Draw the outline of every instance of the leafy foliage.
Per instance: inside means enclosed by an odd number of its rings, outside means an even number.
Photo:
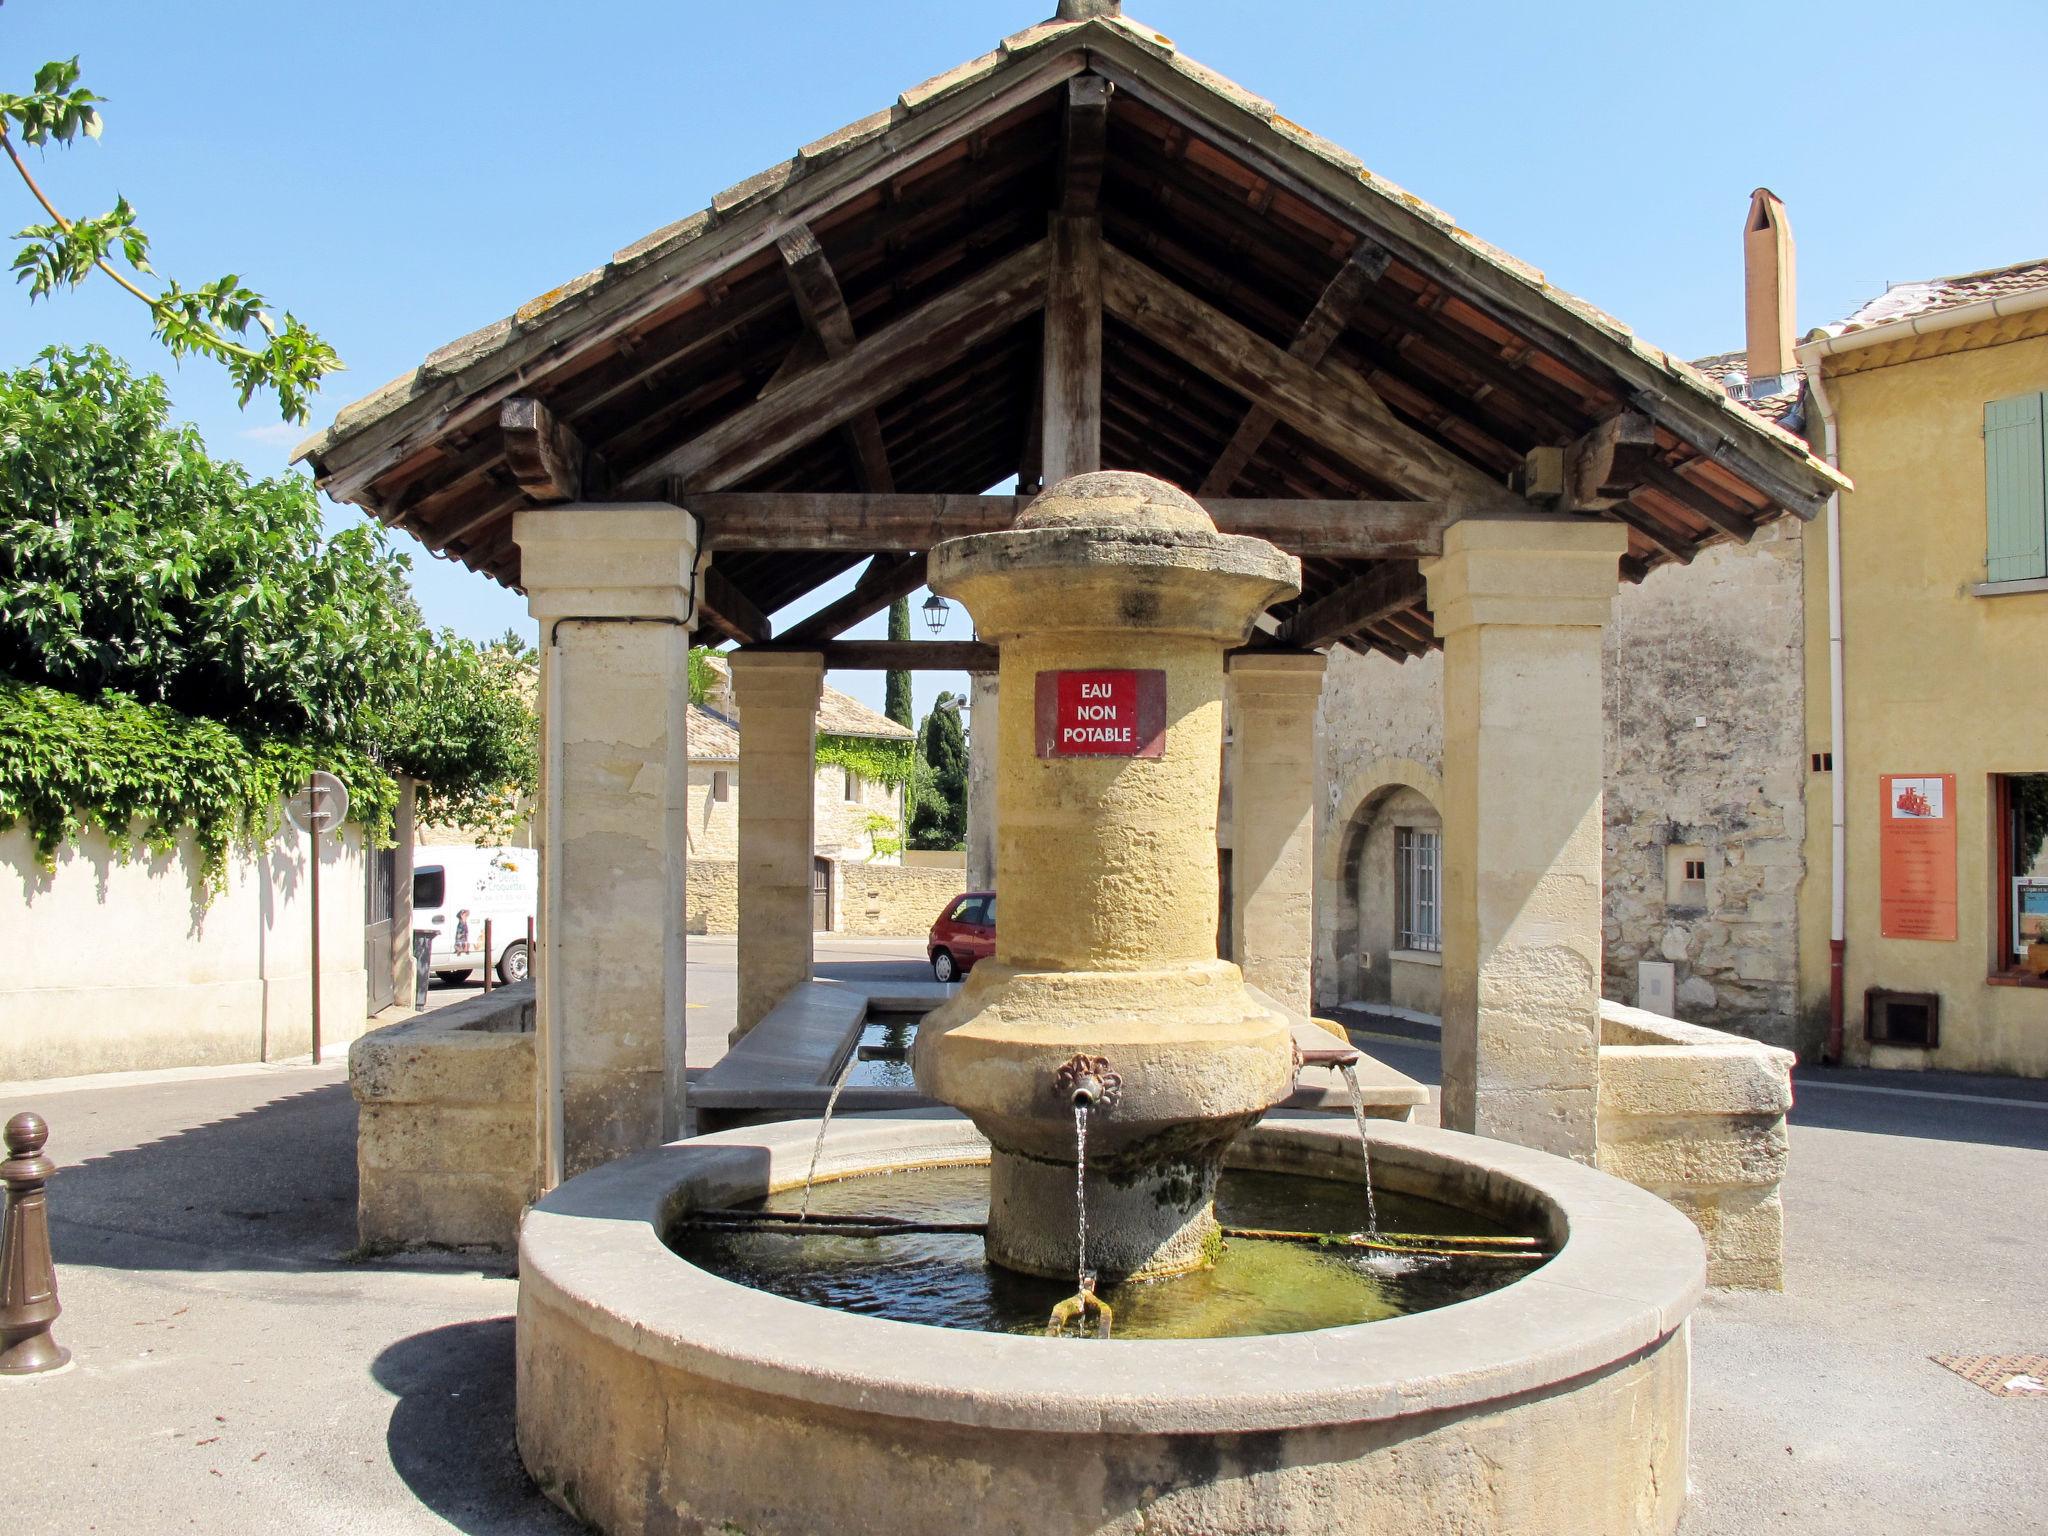
[[[720,680],[718,669],[711,659],[715,652],[711,646],[692,646],[688,654],[689,677],[688,682],[690,702],[702,707],[718,687]]]
[[[818,766],[838,766],[849,769],[865,779],[894,787],[906,784],[911,779],[914,743],[910,740],[849,736],[820,732],[816,736],[815,761]]]
[[[81,284],[97,269],[150,308],[153,332],[174,356],[201,355],[222,363],[239,389],[243,407],[259,389],[275,393],[284,419],[302,422],[309,417],[309,401],[324,376],[343,367],[335,350],[288,311],[281,326],[267,313],[265,298],[233,274],[190,288],[168,280],[153,294],[116,268],[117,260],[139,278],[157,278],[149,259],[150,240],[125,196],[108,213],[71,219],[59,212],[29,171],[10,135],[41,149],[101,136],[100,96],[80,86],[77,57],[43,64],[27,94],[0,93],[0,146],[49,219],[17,232],[22,245],[11,264],[18,283],[27,283],[32,301]]]
[[[941,692],[925,720],[918,739],[918,754],[930,771],[930,786],[920,785],[910,823],[909,842],[914,849],[956,850],[965,848],[969,759],[959,711],[962,701],[949,692]]]
[[[130,854],[138,843],[154,852],[169,852],[182,828],[193,833],[206,885],[219,887],[234,837],[263,835],[279,800],[301,786],[316,768],[337,773],[351,790],[351,816],[374,841],[388,841],[397,798],[396,782],[366,756],[322,742],[257,736],[109,690],[90,701],[49,687],[27,686],[0,676],[0,830],[25,822],[46,862],[90,820],[99,824],[118,854]]]
[[[215,879],[232,835],[247,830],[314,767],[341,775],[373,837],[388,837],[396,771],[422,778],[429,815],[481,829],[496,827],[536,774],[532,655],[513,636],[488,647],[426,631],[406,584],[407,561],[389,548],[381,530],[357,527],[326,537],[311,485],[296,477],[253,481],[238,465],[213,461],[192,429],[170,426],[164,385],[96,349],[45,352],[35,365],[0,377],[0,680],[0,824],[26,821],[46,858],[90,818],[125,848],[139,817],[147,846],[167,847],[180,827],[192,827]]]

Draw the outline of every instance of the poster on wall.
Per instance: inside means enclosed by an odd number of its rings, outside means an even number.
[[[1957,939],[1957,843],[1954,775],[1881,775],[1880,839],[1881,932],[1884,937],[1948,941]]]

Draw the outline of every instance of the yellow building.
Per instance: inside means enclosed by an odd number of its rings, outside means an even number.
[[[2048,261],[1897,287],[1796,349],[1807,387],[1807,432],[1856,484],[1804,543],[1807,738],[1811,753],[1799,945],[1802,1009],[1830,1015],[1829,1054],[1856,1064],[2048,1075],[2048,978],[2028,968],[2027,936],[2048,940],[2048,515],[2043,441],[2048,401]]]

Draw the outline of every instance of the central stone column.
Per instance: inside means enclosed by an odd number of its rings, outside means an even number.
[[[1028,1273],[1068,1277],[1084,1262],[1106,1276],[1167,1274],[1207,1263],[1217,1234],[1213,1187],[1227,1143],[1289,1092],[1294,1070],[1289,1022],[1252,1000],[1236,966],[1216,956],[1216,843],[1225,647],[1243,644],[1258,613],[1298,590],[1298,563],[1261,540],[1219,535],[1199,505],[1179,490],[1140,474],[1090,473],[1062,482],[1036,501],[1012,530],[949,541],[931,553],[931,588],[961,601],[1000,651],[997,877],[1002,906],[996,957],[977,965],[959,995],[927,1017],[916,1038],[915,1071],[920,1091],[967,1112],[993,1145],[987,1253],[994,1262]],[[1076,1058],[1100,1058],[1121,1089],[1089,1110],[1087,1153],[1088,1249],[1077,1254],[1074,1084],[1060,1070]]]

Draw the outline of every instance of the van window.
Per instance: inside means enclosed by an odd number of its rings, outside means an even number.
[[[439,908],[444,905],[446,890],[446,871],[437,865],[416,870],[413,885],[413,905],[415,910]]]

